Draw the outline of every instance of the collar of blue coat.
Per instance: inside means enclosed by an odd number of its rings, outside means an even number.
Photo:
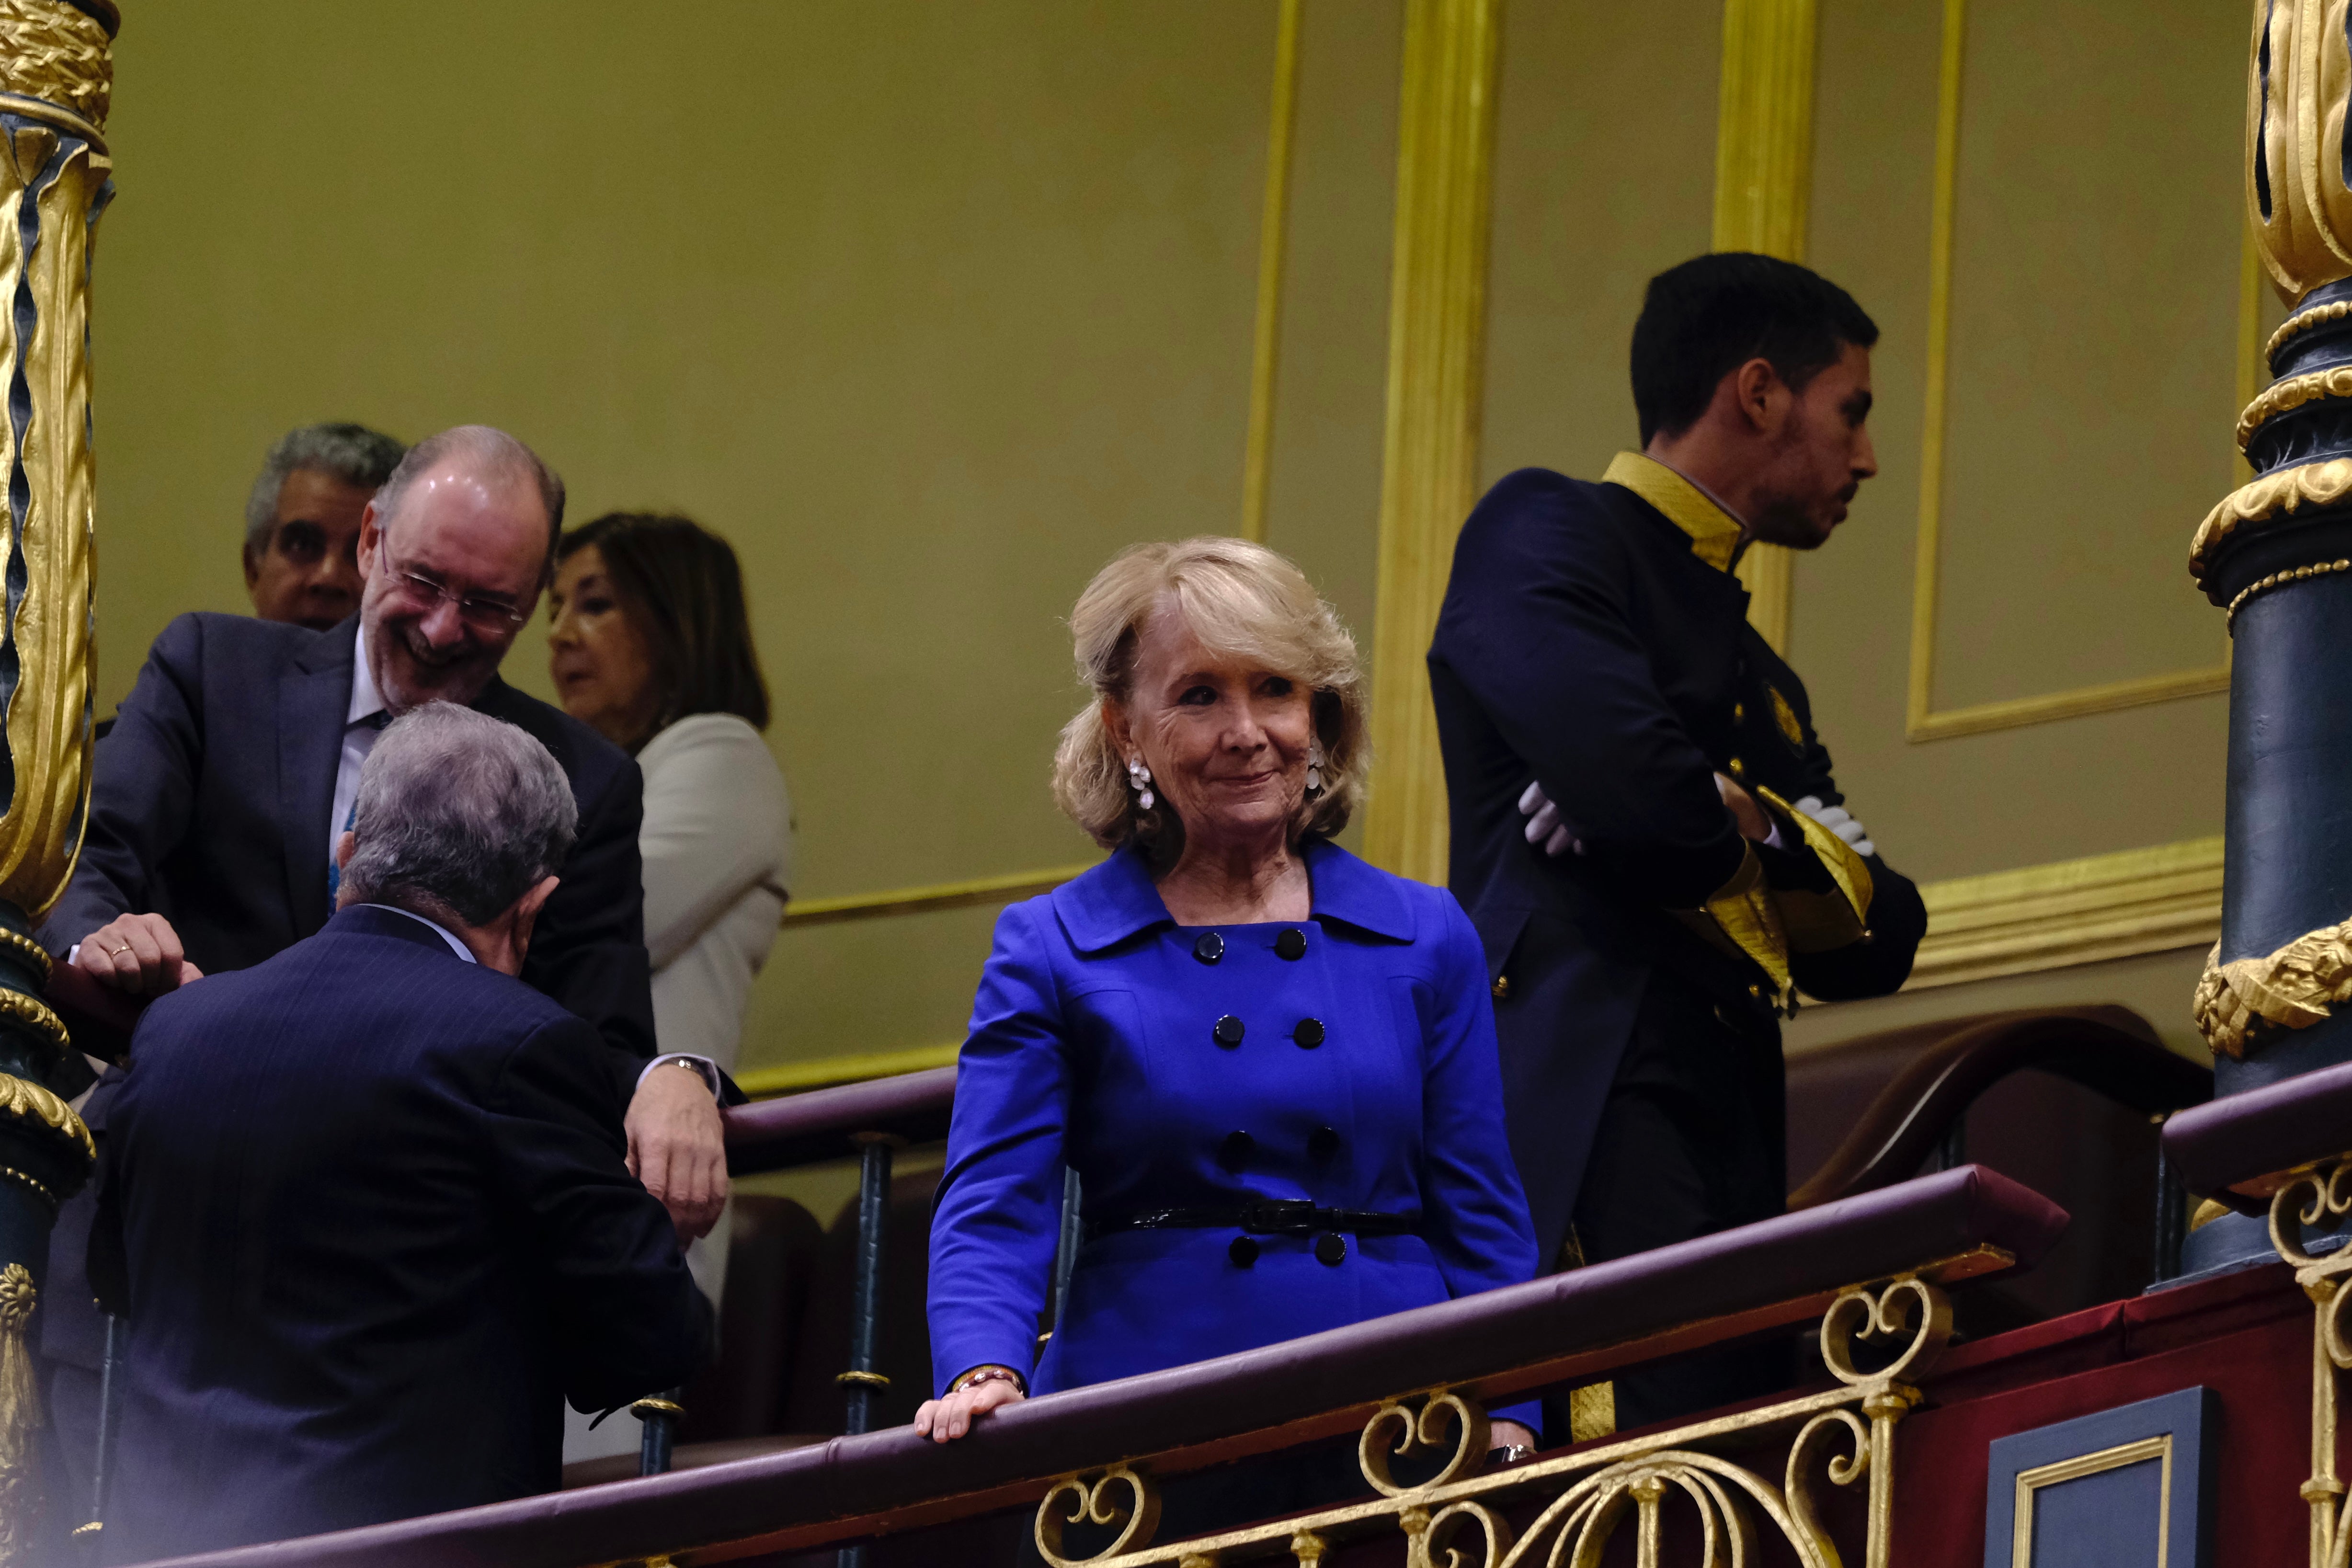
[[[1148,859],[1139,847],[1131,844],[1110,855],[1104,862],[1048,895],[1074,948],[1085,954],[1101,951],[1160,924],[1175,924],[1152,879]],[[1410,942],[1415,938],[1412,910],[1388,876],[1332,843],[1310,839],[1302,848],[1312,885],[1311,919],[1337,921],[1392,942]]]
[[[1732,571],[1744,547],[1744,524],[1707,491],[1673,468],[1638,453],[1628,451],[1616,455],[1601,481],[1623,487],[1654,508],[1690,537],[1693,554],[1720,571]]]

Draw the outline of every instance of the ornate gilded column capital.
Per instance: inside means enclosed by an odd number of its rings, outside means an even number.
[[[42,1512],[30,1458],[41,1415],[29,1369],[28,1337],[58,1208],[84,1184],[96,1155],[89,1130],[45,1084],[71,1047],[63,1025],[42,999],[51,962],[33,935],[68,882],[79,848],[88,803],[92,731],[94,513],[88,310],[92,235],[113,190],[103,130],[111,98],[111,40],[120,20],[111,0],[0,0],[0,372],[8,382],[0,468],[6,504],[0,517],[0,1568],[28,1561]]]

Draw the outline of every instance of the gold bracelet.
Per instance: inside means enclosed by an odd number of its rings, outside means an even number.
[[[966,1372],[952,1383],[948,1392],[951,1395],[989,1382],[1005,1382],[1013,1384],[1018,1392],[1025,1393],[1025,1381],[1013,1369],[998,1364],[986,1364]]]

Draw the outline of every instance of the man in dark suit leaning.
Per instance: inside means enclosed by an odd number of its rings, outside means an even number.
[[[518,979],[577,827],[567,777],[543,746],[518,728],[447,703],[415,708],[383,732],[363,769],[352,829],[341,838],[339,910],[324,928],[256,966],[184,985],[147,1009],[110,1112],[108,1181],[90,1251],[94,1284],[129,1324],[124,1405],[107,1552],[121,1562],[304,1535],[551,1490],[561,1483],[560,1395],[593,1411],[684,1382],[708,1352],[713,1314],[689,1276],[676,1227],[625,1165],[622,1093],[589,1024]]]
[[[163,630],[96,757],[87,834],[72,883],[43,928],[43,942],[105,995],[133,1005],[171,992],[189,978],[254,966],[320,929],[329,919],[337,875],[330,852],[354,804],[361,767],[386,719],[436,700],[463,704],[520,727],[545,746],[567,774],[579,813],[578,841],[562,884],[542,910],[521,978],[593,1026],[593,1058],[625,1102],[630,1164],[690,1238],[710,1228],[727,1193],[716,1068],[690,1058],[656,1058],[642,914],[641,778],[635,762],[580,722],[499,681],[497,668],[545,584],[564,499],[562,483],[522,442],[488,426],[458,426],[412,447],[362,515],[358,555],[363,584],[361,613],[325,632],[220,614],[184,615]],[[55,1232],[42,1342],[61,1458],[79,1473],[93,1449],[103,1330],[78,1275],[95,1193],[68,1203]],[[103,1142],[111,1086],[101,1083],[83,1114]]]
[[[1653,279],[1633,335],[1631,369],[1643,453],[1622,453],[1597,485],[1529,468],[1499,480],[1465,524],[1428,661],[1451,804],[1451,885],[1482,934],[1492,971],[1513,1146],[1549,1267],[1614,1258],[1781,1213],[1787,1186],[1780,1016],[1800,990],[1824,1000],[1882,994],[1904,983],[1927,921],[1920,900],[1845,811],[1801,681],[1745,619],[1748,598],[1733,568],[1753,541],[1808,550],[1826,542],[1876,461],[1866,428],[1874,325],[1845,292],[1801,267],[1758,255],[1699,257]],[[1669,1369],[1618,1383],[1620,1427],[1763,1390],[1776,1371],[1769,1357]]]

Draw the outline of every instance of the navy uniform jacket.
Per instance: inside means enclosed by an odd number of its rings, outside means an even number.
[[[1686,480],[1658,463],[1627,454],[1598,485],[1533,468],[1507,475],[1482,500],[1463,529],[1428,661],[1450,799],[1451,885],[1477,928],[1493,977],[1513,1142],[1547,1263],[1559,1257],[1601,1111],[1645,989],[1658,973],[1760,1014],[1772,1002],[1772,976],[1690,913],[1749,879],[1791,903],[1834,894],[1831,870],[1793,818],[1781,821],[1790,850],[1748,844],[1722,804],[1711,774],[1719,770],[1791,803],[1807,795],[1842,804],[1801,682],[1746,620],[1748,595],[1731,571],[1739,525]],[[1872,856],[1861,939],[1787,955],[1795,986],[1822,1000],[1885,994],[1906,980],[1927,920],[1914,885]],[[1587,852],[1552,858],[1527,841],[1517,803],[1529,780],[1539,781]]]
[[[1236,1228],[1130,1229],[1087,1241],[1076,1259],[1067,1307],[1031,1384],[1046,1393],[1223,1355],[1532,1278],[1536,1252],[1519,1183],[1505,1145],[1492,1013],[1477,941],[1451,895],[1377,870],[1335,846],[1317,840],[1303,849],[1313,887],[1308,921],[1220,927],[1221,953],[1169,915],[1140,850],[1128,847],[1054,893],[1010,908],[1002,916],[961,1059],[947,1162],[932,1227],[929,1312],[938,1386],[984,1363],[1029,1371],[1055,1258],[1065,1163],[1078,1172],[1088,1221],[1179,1205],[1232,1208],[1258,1198],[1417,1218],[1420,1235],[1349,1237],[1338,1262],[1319,1261],[1312,1237],[1263,1236],[1254,1262],[1235,1261]],[[1213,1031],[1226,1014],[1244,1025],[1238,1044],[1221,1045]],[[1292,929],[1306,938],[1296,959],[1276,945]]]
[[[87,833],[72,880],[39,935],[58,956],[123,912],[158,912],[173,923],[191,961],[209,976],[255,965],[321,928],[330,917],[328,830],[353,677],[356,616],[324,633],[240,616],[196,612],[175,618],[157,638],[111,731],[97,744]],[[577,843],[538,921],[522,978],[593,1026],[604,1047],[590,1055],[625,1097],[655,1049],[639,847],[643,783],[635,763],[585,725],[494,679],[473,706],[532,734],[566,771],[580,814]],[[58,1272],[50,1300],[73,1304],[42,1314],[45,1355],[95,1370],[102,1358],[103,1330],[79,1285],[80,1246],[96,1196],[87,1193],[66,1205],[52,1251]],[[100,1085],[84,1117],[103,1139],[112,1087]]]
[[[260,965],[194,983],[148,1008],[111,1110],[107,1185],[91,1255],[100,1288],[129,1313],[127,1390],[106,1540],[111,1558],[127,1561],[351,1527],[551,1490],[560,1483],[562,1397],[594,1410],[682,1383],[706,1354],[712,1321],[665,1210],[625,1169],[622,1100],[587,1025],[527,984],[458,958],[433,929],[399,912],[362,905]]]

